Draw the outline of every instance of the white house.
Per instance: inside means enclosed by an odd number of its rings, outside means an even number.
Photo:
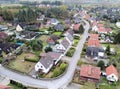
[[[117,81],[118,81],[118,73],[116,68],[112,65],[110,65],[110,66],[106,68],[107,80],[112,82]]]
[[[52,67],[54,63],[53,58],[49,56],[45,56],[47,57],[42,57],[39,62],[35,65],[35,71],[42,71],[44,73],[48,73]]]
[[[53,51],[57,52],[64,53],[66,49],[62,44],[56,44],[54,48],[53,47]]]
[[[98,32],[98,28],[97,25],[96,25],[92,27],[92,31]]]
[[[17,33],[18,32],[22,32],[23,30],[23,28],[18,24],[16,28]]]
[[[65,54],[68,50],[70,46],[70,44],[67,38],[64,38],[60,44],[56,44],[53,50],[53,51],[58,52]]]

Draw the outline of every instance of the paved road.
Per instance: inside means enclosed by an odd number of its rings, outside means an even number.
[[[77,65],[77,63],[80,57],[80,55],[82,51],[82,49],[87,37],[88,37],[88,31],[90,27],[89,23],[87,21],[83,20],[86,24],[86,26],[84,26],[85,30],[84,34],[83,34],[82,38],[78,44],[78,47],[77,47],[75,52],[73,56],[70,60],[68,69],[64,76],[61,77],[61,78],[54,80],[40,80],[34,79],[28,76],[21,74],[16,73],[11,71],[7,69],[2,66],[0,68],[0,75],[3,75],[8,77],[13,80],[20,82],[27,86],[30,86],[38,88],[42,88],[55,89],[64,89],[60,87],[62,87],[70,83],[74,74],[75,69]]]

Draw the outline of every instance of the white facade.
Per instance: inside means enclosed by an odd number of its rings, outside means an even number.
[[[16,28],[16,31],[19,32],[23,31],[23,28],[18,24]]]
[[[107,75],[107,80],[111,81],[115,82],[113,81],[118,81],[118,77],[114,74],[109,74],[111,75]]]
[[[98,32],[98,27],[96,25],[92,27],[92,31]]]
[[[53,50],[56,52],[63,52],[67,49],[61,44],[56,44]]]
[[[47,68],[45,68],[39,61],[35,66],[35,71],[43,70],[41,71],[44,73],[48,73],[51,68],[52,68],[53,64],[52,64]]]

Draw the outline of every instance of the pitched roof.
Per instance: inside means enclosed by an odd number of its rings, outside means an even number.
[[[107,76],[113,74],[115,74],[118,78],[118,73],[116,68],[112,65],[110,65],[110,66],[106,68],[106,72]]]
[[[95,39],[89,39],[88,42],[88,46],[91,47],[89,46],[94,47],[99,47],[100,45],[100,44],[99,40]]]
[[[42,57],[39,62],[43,65],[46,69],[50,67],[50,65],[54,63],[54,62],[52,57],[48,55],[49,56]]]
[[[110,28],[101,27],[97,30],[99,30],[99,32],[111,32],[113,30]]]
[[[72,29],[68,29],[67,32],[73,36],[74,32]]]
[[[7,37],[8,35],[6,33],[2,32],[0,32],[0,39],[3,39]]]
[[[97,79],[100,79],[100,68],[99,67],[95,67],[91,65],[82,65],[81,68],[80,75],[81,77],[85,77]]]
[[[97,34],[90,34],[90,39],[98,39],[99,35]]]
[[[70,44],[66,38],[64,38],[61,43],[66,49],[70,46]]]
[[[14,89],[10,86],[8,86],[0,85],[0,89]]]
[[[75,24],[73,28],[75,30],[79,30],[79,28],[81,24]]]
[[[104,24],[100,23],[97,24],[98,28],[103,27],[104,27]]]

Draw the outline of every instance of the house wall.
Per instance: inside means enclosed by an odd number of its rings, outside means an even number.
[[[81,76],[80,79],[80,80],[87,81],[91,81],[96,83],[100,81],[97,79],[85,77]]]
[[[112,81],[118,81],[118,77],[114,74],[109,75],[107,76],[107,80]]]
[[[35,66],[35,71],[36,71],[42,70],[43,73],[48,73],[51,68],[52,68],[53,64],[52,64],[46,69],[39,61]]]

